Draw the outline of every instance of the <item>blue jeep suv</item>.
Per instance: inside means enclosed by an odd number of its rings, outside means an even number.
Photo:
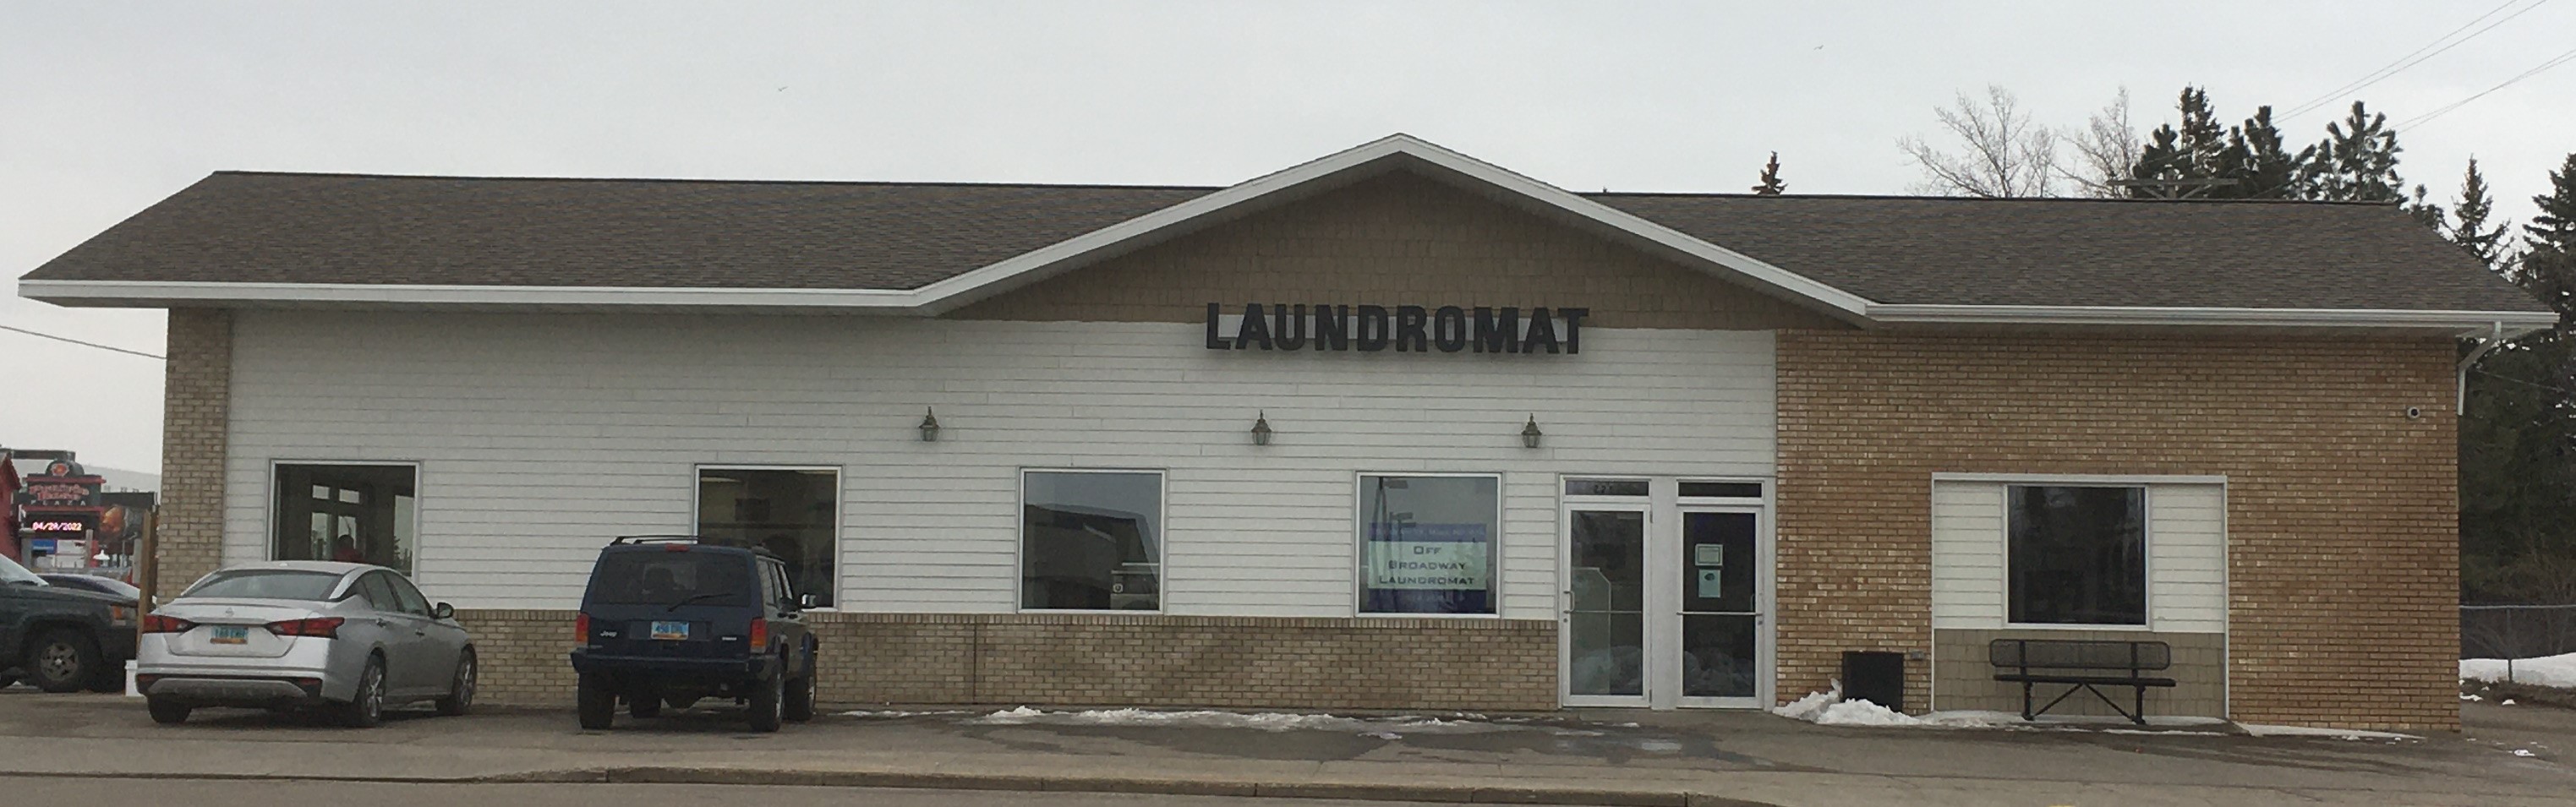
[[[817,642],[800,619],[811,599],[793,594],[783,561],[765,550],[701,543],[696,536],[622,536],[603,549],[595,564],[576,622],[579,645],[569,655],[578,677],[578,720],[584,729],[609,729],[621,701],[635,718],[655,717],[664,705],[684,709],[707,697],[729,698],[745,706],[753,731],[776,732],[784,721],[801,722],[812,718]]]

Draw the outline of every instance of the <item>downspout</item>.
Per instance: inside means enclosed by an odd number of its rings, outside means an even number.
[[[2479,359],[2502,344],[2502,322],[2494,322],[2492,335],[2458,363],[2456,392],[2457,398],[2455,415],[2466,416],[2466,386],[2468,374]]]

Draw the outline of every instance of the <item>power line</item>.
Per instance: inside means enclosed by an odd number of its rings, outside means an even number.
[[[2292,108],[2280,116],[2284,121],[2314,110],[2327,103],[2340,99],[2441,54],[2550,1],[2538,0],[2507,16],[2445,45],[2443,41],[2522,0],[2507,0],[2504,4],[2492,9],[2398,60],[2344,86],[2317,98]],[[2437,45],[2441,45],[2440,49],[2424,53]]]
[[[2572,49],[2484,91],[2477,93],[2425,114],[2397,124],[2396,128],[2407,129],[2428,122],[2482,97],[2550,69],[2576,60],[2576,49]]]
[[[163,356],[60,336],[7,325],[0,325],[0,330],[6,330],[63,342],[163,361]]]

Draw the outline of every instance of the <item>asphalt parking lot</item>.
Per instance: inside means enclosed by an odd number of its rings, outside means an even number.
[[[0,695],[0,774],[311,778],[316,771],[383,781],[639,781],[635,776],[761,781],[760,775],[803,775],[807,783],[970,782],[1010,789],[1113,789],[1118,782],[1206,785],[1315,784],[1381,787],[1380,797],[1405,796],[1395,785],[1721,794],[1741,804],[2025,803],[2072,804],[2239,803],[2552,804],[2576,787],[2563,750],[2576,747],[2576,711],[2469,702],[2467,732],[2409,740],[2259,737],[2202,731],[1968,730],[1821,727],[1758,713],[1582,713],[1524,716],[1301,716],[1287,729],[1252,719],[1189,719],[1152,724],[1049,710],[1033,717],[995,716],[996,707],[833,713],[776,734],[750,734],[728,710],[702,707],[601,732],[579,731],[569,710],[488,710],[455,719],[405,712],[375,730],[349,730],[306,716],[210,710],[180,727],[154,725],[135,700],[107,694],[48,695],[13,686]]]

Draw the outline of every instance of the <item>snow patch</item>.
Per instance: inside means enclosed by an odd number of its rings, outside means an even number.
[[[973,714],[972,711],[960,710],[914,711],[890,710],[859,710],[839,713],[844,716],[863,718],[890,719],[929,716],[943,716]]]
[[[2016,714],[1985,711],[1934,712],[1919,716],[1903,714],[1866,700],[1843,700],[1840,684],[1836,679],[1828,691],[1811,693],[1792,702],[1772,709],[1775,714],[1820,725],[1889,727],[1990,728],[2013,726],[2023,723]]]
[[[2290,736],[2319,737],[2329,737],[2346,740],[2422,740],[2421,736],[2398,733],[2376,731],[2254,724],[2238,724],[2249,735],[2260,737]]]
[[[1514,730],[1510,727],[1483,721],[1412,716],[1360,718],[1321,714],[1243,713],[1202,710],[1190,711],[1157,711],[1129,708],[1077,711],[1047,711],[1021,706],[966,720],[967,723],[990,725],[1025,725],[1029,724],[1244,729],[1274,732],[1306,730],[1348,732],[1388,739],[1406,733],[1477,733]]]
[[[2508,661],[2503,659],[2464,659],[2459,662],[2461,680],[2477,682],[2510,682],[2553,687],[2576,688],[2576,652],[2552,656],[2511,660],[2510,680],[2507,671]]]
[[[2534,752],[2527,749],[2512,749],[2511,753],[2516,756],[2521,757],[2531,757],[2535,756]]]

